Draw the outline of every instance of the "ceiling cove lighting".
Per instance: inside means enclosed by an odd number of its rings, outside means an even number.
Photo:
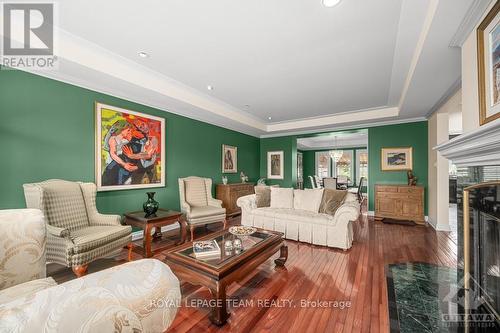
[[[328,8],[334,7],[340,3],[342,1],[340,0],[322,0],[323,5]]]

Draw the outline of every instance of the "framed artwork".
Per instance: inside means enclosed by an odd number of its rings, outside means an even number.
[[[270,179],[284,179],[284,152],[282,151],[270,151],[272,152],[267,152],[267,178]]]
[[[500,17],[499,13],[500,7],[500,2],[497,2],[484,19],[479,26],[477,30],[478,72],[478,80],[480,123],[482,125],[494,120],[500,118],[500,23],[499,25]]]
[[[237,171],[237,147],[226,145],[222,145],[222,173],[236,173]]]
[[[398,148],[382,148],[381,153],[381,167],[382,171],[403,171],[412,170],[413,166],[412,155],[412,147],[402,147]]]
[[[98,191],[103,191],[160,187],[165,187],[165,119],[104,104],[96,103],[95,107],[96,117],[96,141],[95,145],[96,161],[96,183]]]

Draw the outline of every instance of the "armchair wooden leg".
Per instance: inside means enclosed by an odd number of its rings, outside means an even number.
[[[134,244],[132,242],[127,245],[128,251],[128,261],[132,261],[132,253]]]
[[[88,267],[88,264],[84,265],[72,266],[72,269],[74,273],[78,278],[83,276],[86,275]]]
[[[194,239],[194,226],[192,225],[190,225],[190,227],[191,241],[195,240]]]
[[[226,217],[223,222],[223,229],[227,229],[228,220]]]

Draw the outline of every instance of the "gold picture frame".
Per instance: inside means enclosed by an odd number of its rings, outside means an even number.
[[[95,101],[95,180],[98,191],[106,191],[166,187],[165,148],[166,121],[164,118],[113,106]]]
[[[396,147],[394,148],[381,148],[381,171],[404,171],[413,170],[413,147]]]
[[[483,125],[496,119],[500,118],[500,57],[497,52],[495,58],[495,50],[500,51],[500,18],[499,14],[500,8],[500,2],[497,2],[489,12],[478,27],[477,32],[478,89],[479,99],[479,113],[480,125]]]
[[[222,147],[222,173],[237,173],[237,147],[223,144]]]

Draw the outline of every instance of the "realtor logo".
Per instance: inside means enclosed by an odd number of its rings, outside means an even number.
[[[3,20],[2,31],[2,69],[15,68],[54,69],[55,58],[54,53],[54,3],[2,3],[2,16]]]

